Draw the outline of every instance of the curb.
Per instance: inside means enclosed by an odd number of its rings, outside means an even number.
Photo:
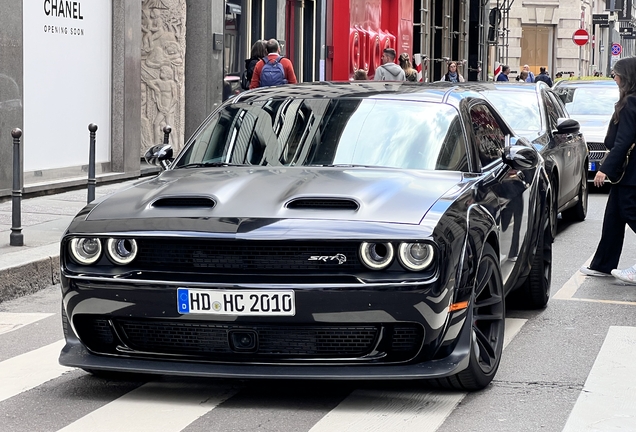
[[[18,253],[9,255],[5,258],[9,263],[0,268],[0,302],[2,302],[31,294],[60,282],[59,248],[59,244],[53,244],[31,249]]]

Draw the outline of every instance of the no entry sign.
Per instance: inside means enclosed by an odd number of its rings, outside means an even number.
[[[588,32],[584,29],[577,29],[574,33],[572,37],[573,42],[577,45],[579,46],[583,46],[587,44],[589,40],[589,36]]]

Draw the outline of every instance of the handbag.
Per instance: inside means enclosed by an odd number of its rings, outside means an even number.
[[[622,179],[625,173],[626,169],[626,168],[629,162],[629,158],[632,151],[636,145],[636,143],[633,143],[628,150],[626,156],[625,160],[622,166],[621,173],[618,179],[614,181],[607,177],[611,184],[618,184]]]

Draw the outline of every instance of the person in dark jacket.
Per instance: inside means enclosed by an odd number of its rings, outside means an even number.
[[[613,185],[610,190],[604,216],[601,239],[589,267],[582,267],[580,271],[589,276],[613,276],[627,284],[636,284],[636,265],[623,270],[617,270],[624,240],[626,224],[636,233],[636,152],[632,153],[628,163],[623,169],[629,151],[636,140],[636,56],[617,61],[614,68],[615,80],[619,88],[620,96],[611,119],[604,144],[610,151],[595,177],[593,182],[597,186],[602,186],[607,178],[618,183]]]
[[[261,40],[257,40],[252,46],[251,51],[250,58],[245,60],[246,76],[247,82],[251,83],[252,78],[255,67],[257,63],[268,55],[267,50],[265,45],[265,41]],[[245,89],[249,88],[249,83],[248,85]]]
[[[496,80],[497,81],[509,81],[508,74],[509,76],[510,71],[510,67],[506,65],[503,65],[501,69],[501,72],[497,75]]]
[[[535,82],[543,81],[544,82],[550,87],[552,87],[553,83],[553,82],[547,73],[546,68],[544,67],[540,67],[540,74],[535,77]]]

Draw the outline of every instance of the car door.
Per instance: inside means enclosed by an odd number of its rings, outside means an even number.
[[[529,221],[528,217],[530,190],[530,184],[534,176],[534,169],[526,171],[517,171],[504,164],[502,159],[508,127],[503,126],[498,118],[485,103],[477,103],[470,108],[470,115],[482,173],[486,178],[484,182],[488,190],[483,195],[489,197],[484,204],[491,209],[499,228],[500,234],[500,264],[504,284],[506,284],[515,267],[527,238]]]
[[[544,100],[548,119],[548,130],[551,136],[551,145],[554,157],[558,159],[559,174],[558,195],[558,207],[561,207],[576,196],[580,182],[580,175],[581,169],[577,162],[580,158],[578,146],[579,134],[560,134],[556,132],[559,118],[567,118],[567,115],[561,107],[554,94],[550,91],[546,90],[542,90]]]

